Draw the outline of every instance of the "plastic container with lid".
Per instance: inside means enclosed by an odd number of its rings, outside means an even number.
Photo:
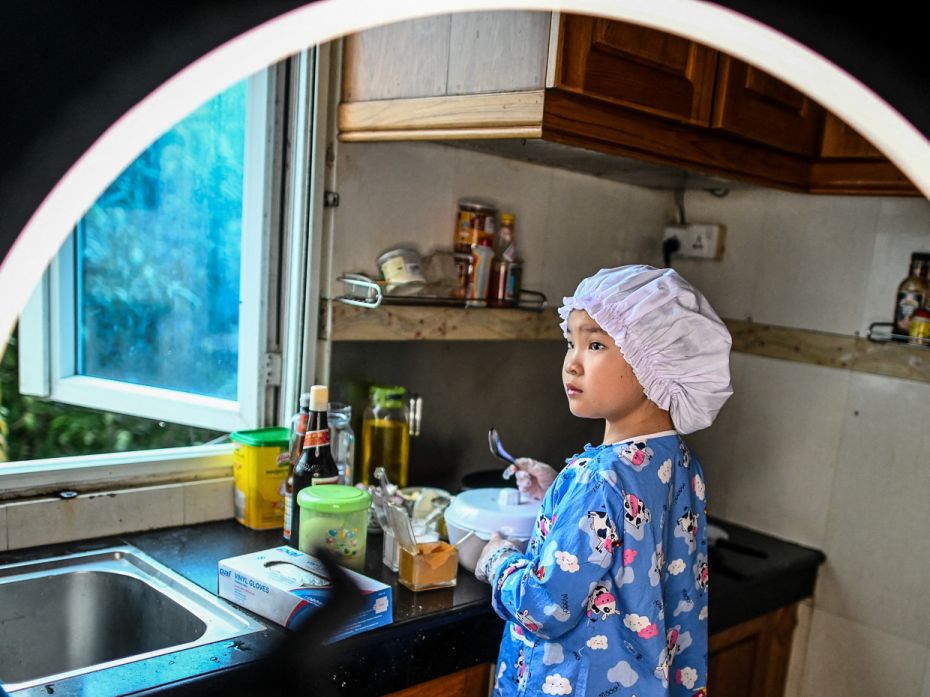
[[[367,491],[344,485],[335,485],[307,487],[298,494],[297,503],[301,510],[298,548],[302,552],[312,555],[314,546],[322,546],[332,553],[338,562],[357,571],[364,570],[368,512],[371,505],[371,496]]]
[[[236,446],[233,457],[234,475],[234,514],[237,521],[250,528],[259,530],[281,528],[284,522],[284,499],[282,490],[288,474],[289,464],[288,459],[278,460],[279,454],[288,452],[289,442],[289,428],[272,427],[260,429],[237,431],[229,436]]]
[[[523,550],[531,537],[542,502],[529,499],[513,488],[480,488],[465,491],[455,496],[444,514],[450,542],[455,545],[470,532],[476,533],[459,546],[459,562],[466,570],[473,571],[479,555],[485,544],[495,532],[499,532]]]

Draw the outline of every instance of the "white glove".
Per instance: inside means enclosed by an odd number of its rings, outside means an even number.
[[[520,457],[516,459],[513,467],[515,471],[515,478],[518,490],[533,500],[542,500],[547,490],[551,486],[558,474],[551,466],[533,459]]]
[[[508,555],[514,553],[519,553],[519,549],[508,540],[498,533],[494,533],[483,549],[477,561],[475,569],[475,575],[478,580],[490,583],[495,576],[499,566]]]

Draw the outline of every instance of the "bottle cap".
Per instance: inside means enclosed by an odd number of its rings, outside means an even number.
[[[510,213],[501,213],[500,218],[502,225],[507,224],[511,224],[511,225],[515,222],[515,218],[514,214]]]
[[[331,485],[306,487],[298,493],[297,500],[299,508],[326,513],[348,513],[367,510],[371,506],[372,498],[368,492],[357,488],[344,485],[333,484]]]
[[[310,394],[310,410],[318,412],[327,411],[328,399],[328,387],[324,385],[315,385],[311,387]]]

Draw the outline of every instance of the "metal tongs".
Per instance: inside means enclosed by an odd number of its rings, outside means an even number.
[[[492,454],[496,457],[510,464],[502,473],[503,479],[508,479],[513,476],[516,471],[515,464],[515,458],[506,451],[502,445],[496,428],[491,427],[488,434],[489,447]]]

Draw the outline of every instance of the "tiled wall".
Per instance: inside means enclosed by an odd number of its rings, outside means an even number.
[[[712,428],[690,437],[705,466],[713,514],[826,552],[814,603],[802,608],[788,687],[791,697],[834,697],[861,696],[930,697],[930,604],[925,598],[930,569],[930,535],[926,534],[927,502],[930,497],[930,385],[746,355],[733,355],[734,395]],[[516,212],[522,252],[527,258],[526,284],[543,288],[554,300],[597,267],[634,262],[657,263],[661,229],[674,212],[671,195],[433,145],[343,145],[341,163],[340,239],[334,269],[373,268],[376,253],[403,238],[429,245],[448,245],[457,197],[472,195],[490,197]],[[930,248],[930,204],[923,200],[862,197],[814,197],[764,190],[740,190],[720,200],[705,192],[688,192],[685,201],[688,221],[727,224],[727,251],[722,262],[678,262],[675,267],[704,291],[721,316],[845,334],[864,333],[872,321],[889,321],[896,287],[906,273],[910,251]],[[533,398],[532,385],[521,385],[520,398]]]

